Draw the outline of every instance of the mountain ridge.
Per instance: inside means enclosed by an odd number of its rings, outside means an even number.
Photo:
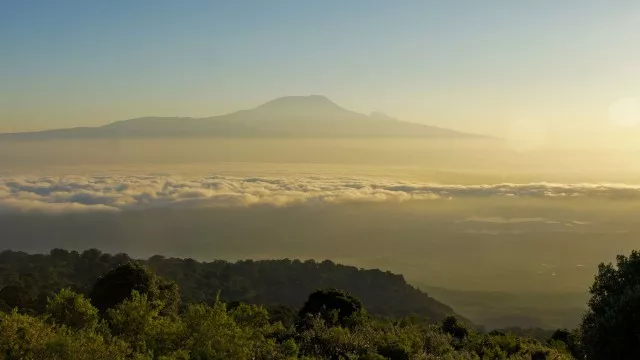
[[[227,114],[201,118],[185,117],[166,117],[150,116],[117,121],[97,127],[80,127],[28,132],[0,134],[0,140],[92,139],[202,137],[411,137],[454,138],[478,138],[486,136],[467,133],[439,127],[402,121],[382,113],[374,112],[369,115],[355,112],[344,108],[322,95],[310,95],[308,96],[288,96],[277,98],[247,110],[241,110]]]
[[[134,260],[162,277],[175,282],[179,285],[181,296],[185,303],[212,303],[218,298],[228,303],[237,302],[295,309],[301,308],[309,294],[319,289],[334,288],[345,290],[363,301],[368,311],[377,315],[396,317],[419,315],[432,322],[442,321],[448,316],[457,314],[451,307],[407,283],[403,275],[377,269],[365,269],[327,261],[287,259],[227,261],[223,260],[199,261],[189,258],[168,257],[157,255],[144,259],[134,259],[123,253],[115,254],[104,253],[96,248],[82,251],[67,250],[56,248],[45,254],[31,254],[19,251],[6,250],[0,253],[0,267],[19,277],[34,275],[34,286],[42,290],[40,294],[34,293],[34,298],[46,298],[62,288],[73,288],[89,295],[94,283],[111,269]],[[16,285],[7,277],[0,277],[0,290],[7,286]],[[4,299],[0,291],[0,305]]]

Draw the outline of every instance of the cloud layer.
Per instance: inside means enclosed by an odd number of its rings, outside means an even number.
[[[550,198],[596,197],[612,199],[640,199],[640,186],[619,184],[563,184],[547,183],[467,185],[449,185],[347,177],[296,177],[274,178],[264,177],[246,178],[223,176],[191,177],[156,176],[69,176],[65,177],[0,177],[0,212],[26,212],[31,211],[53,213],[96,211],[115,211],[163,207],[193,207],[266,205],[281,206],[296,204],[359,202],[375,202],[490,197]]]

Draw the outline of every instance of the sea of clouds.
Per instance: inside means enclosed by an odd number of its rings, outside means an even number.
[[[640,199],[640,185],[582,183],[578,184],[539,183],[515,184],[511,183],[468,185],[451,185],[350,177],[242,177],[220,176],[186,177],[163,176],[88,176],[32,177],[22,176],[0,177],[0,212],[32,212],[57,213],[95,211],[116,211],[164,207],[181,207],[246,206],[261,205],[284,206],[296,204],[402,201],[488,197],[554,198],[591,197],[614,199]]]

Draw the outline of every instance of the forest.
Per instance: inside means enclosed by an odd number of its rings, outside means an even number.
[[[0,355],[2,359],[349,359],[634,359],[640,356],[636,341],[640,295],[637,284],[640,279],[640,253],[635,251],[628,256],[618,256],[616,264],[600,264],[591,292],[592,297],[581,325],[575,329],[559,329],[544,340],[530,337],[535,331],[487,331],[459,316],[450,308],[407,284],[401,276],[376,270],[363,270],[330,262],[280,260],[202,263],[188,259],[168,259],[158,256],[143,261],[135,260],[124,254],[109,255],[94,249],[81,252],[56,249],[45,255],[6,251],[0,253]]]
[[[439,321],[452,314],[454,310],[408,284],[403,276],[378,270],[366,270],[325,261],[274,260],[254,261],[250,260],[231,262],[219,260],[211,262],[200,262],[190,259],[166,258],[158,255],[145,260],[137,260],[156,274],[179,284],[182,301],[186,303],[213,302],[217,297],[226,302],[238,302],[293,309],[299,308],[306,301],[306,296],[317,289],[331,287],[342,289],[361,299],[372,314],[397,317],[416,315]],[[109,270],[132,260],[127,254],[110,255],[93,248],[82,252],[53,249],[47,255],[10,251],[0,252],[0,298],[12,306],[18,305],[38,311],[43,311],[47,298],[63,288],[70,288],[80,293],[88,294],[95,281]],[[2,295],[15,288],[21,294],[19,303]]]

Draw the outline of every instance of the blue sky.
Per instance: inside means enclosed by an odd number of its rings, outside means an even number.
[[[504,0],[400,1],[369,0],[177,1],[51,1],[7,0],[0,2],[0,131],[15,131],[97,124],[134,117],[152,115],[209,116],[251,107],[282,95],[324,94],[342,106],[363,112],[380,111],[407,120],[493,134],[503,134],[515,117],[533,118],[556,133],[575,131],[599,133],[606,124],[607,107],[618,98],[640,96],[640,3],[636,1],[555,0],[517,1]]]

